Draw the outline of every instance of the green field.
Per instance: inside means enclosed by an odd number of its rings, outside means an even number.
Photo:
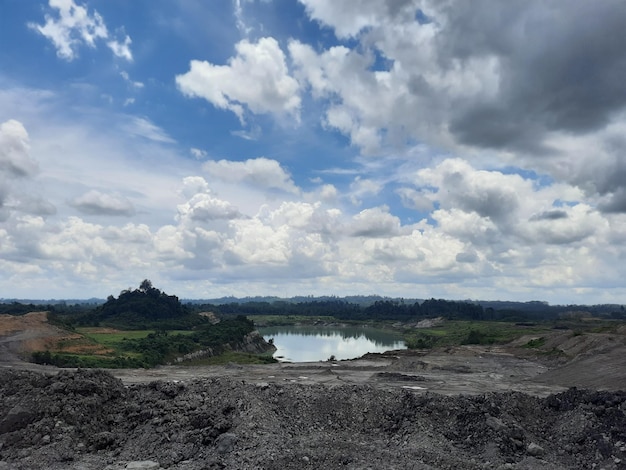
[[[95,342],[120,353],[123,351],[123,346],[124,341],[129,340],[142,339],[155,332],[155,330],[110,330],[97,327],[78,327],[76,331]],[[177,334],[186,335],[191,334],[193,331],[183,330],[174,330],[172,331],[168,331],[168,334],[173,335]]]

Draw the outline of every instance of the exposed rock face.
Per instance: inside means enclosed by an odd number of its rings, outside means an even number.
[[[258,331],[253,331],[247,335],[240,341],[226,344],[224,348],[235,351],[256,354],[262,354],[275,351],[276,347],[266,341]],[[210,357],[221,354],[223,350],[216,351],[211,348],[207,348],[189,353],[177,358],[175,362],[179,363],[188,360],[200,358]]]
[[[626,458],[626,392],[595,392],[572,389],[543,399],[515,392],[453,397],[352,385],[333,387],[292,384],[248,384],[225,378],[199,380],[187,383],[160,382],[128,387],[105,372],[96,370],[62,371],[57,376],[0,368],[0,469],[105,469],[109,470],[166,468],[192,470],[217,468],[236,469],[370,468],[455,469],[569,469],[592,468],[619,469]]]
[[[229,346],[232,350],[255,354],[261,354],[276,351],[276,347],[266,341],[258,331],[253,331],[244,337],[242,341],[233,344],[229,344]]]

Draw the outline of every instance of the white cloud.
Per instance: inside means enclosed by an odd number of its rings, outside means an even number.
[[[383,186],[380,182],[371,179],[363,178],[357,176],[351,184],[350,187],[350,198],[352,203],[357,206],[361,204],[363,198],[375,196],[380,192]]]
[[[117,194],[109,194],[94,190],[90,191],[80,196],[73,199],[70,204],[83,214],[94,215],[131,216],[135,214],[135,209],[132,203],[126,198]]]
[[[138,136],[140,136],[146,139],[162,143],[174,143],[175,141],[161,128],[157,126],[146,118],[134,116],[129,116],[125,123],[122,124],[126,132]]]
[[[210,190],[207,182],[202,177],[189,177],[184,179],[184,193],[190,197],[188,201],[178,206],[178,215],[181,220],[187,218],[197,222],[207,222],[222,219],[232,219],[242,217],[242,215],[236,207],[227,201],[220,199]]]
[[[30,139],[28,133],[20,121],[12,119],[0,124],[0,221],[7,221],[14,212],[40,216],[48,216],[56,214],[56,207],[42,196],[36,186],[35,179],[40,170],[38,162],[31,157]]]
[[[378,208],[366,209],[354,216],[349,228],[349,232],[352,236],[361,237],[391,237],[399,235],[401,227],[400,219],[390,214],[387,207],[376,207]]]
[[[201,160],[207,157],[208,153],[204,150],[191,147],[190,152],[195,159]]]
[[[191,60],[188,73],[176,76],[176,83],[181,92],[186,96],[204,98],[218,108],[231,110],[244,122],[244,105],[254,114],[271,113],[281,115],[289,115],[299,119],[300,101],[298,82],[290,76],[282,50],[274,38],[266,37],[260,39],[255,44],[244,39],[236,45],[237,55],[229,60],[227,65],[215,65],[205,61]]]
[[[432,198],[427,195],[429,191],[418,191],[411,188],[404,187],[396,190],[396,192],[401,198],[403,205],[408,208],[415,209],[422,212],[429,212],[433,207]]]
[[[130,45],[132,42],[131,38],[127,35],[126,35],[123,42],[112,40],[107,42],[107,46],[111,49],[115,56],[126,59],[128,61],[132,61],[133,59],[132,53],[130,49]],[[140,88],[143,87],[143,84],[139,82],[134,82],[133,85]]]
[[[347,3],[330,0],[300,0],[305,6],[310,17],[314,18],[326,25],[332,27],[337,35],[341,38],[346,38],[355,36],[364,29],[378,26],[389,18],[399,21],[403,16],[405,21],[413,19],[415,10],[419,2],[410,0],[391,1],[369,0],[353,0]]]
[[[263,189],[278,189],[290,193],[296,194],[300,191],[295,185],[289,174],[284,170],[276,160],[260,157],[261,158],[249,159],[243,162],[239,162],[224,160],[206,162],[203,167],[208,174],[223,181],[233,183],[245,183]]]
[[[49,7],[55,10],[58,16],[46,15],[44,25],[29,22],[29,27],[37,31],[52,42],[57,50],[57,55],[65,60],[72,61],[77,57],[77,50],[82,44],[95,49],[97,40],[105,40],[110,38],[109,33],[102,17],[96,10],[91,15],[86,7],[76,3],[72,0],[49,0]],[[116,56],[131,61],[132,57],[130,46],[131,40],[127,35],[122,43],[112,38],[106,43]]]
[[[129,76],[128,72],[124,71],[120,71],[120,76],[129,84],[134,88],[139,89],[143,88],[144,87],[144,83],[137,81],[131,80],[130,76]]]
[[[33,176],[38,170],[38,164],[29,156],[29,137],[27,132],[22,123],[16,120],[9,120],[0,124],[0,172],[11,177],[24,177]]]

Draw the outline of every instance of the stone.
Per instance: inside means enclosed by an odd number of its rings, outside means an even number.
[[[527,453],[532,456],[539,456],[543,455],[545,451],[544,448],[535,443],[530,443],[527,447]]]
[[[151,460],[147,460],[145,461],[136,461],[130,462],[125,466],[126,470],[158,470],[160,467],[159,463]]]
[[[223,454],[228,453],[232,451],[238,439],[238,436],[232,433],[223,433],[216,439],[217,451],[218,453]]]

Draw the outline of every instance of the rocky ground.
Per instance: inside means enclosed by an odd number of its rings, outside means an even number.
[[[106,372],[94,370],[62,371],[56,374],[0,368],[0,469],[186,469],[354,469],[611,469],[626,468],[626,392],[570,390],[542,398],[517,392],[448,396],[399,387],[390,389],[364,384],[331,386],[320,384],[246,382],[230,377],[212,377],[181,382],[161,381],[128,385]]]

